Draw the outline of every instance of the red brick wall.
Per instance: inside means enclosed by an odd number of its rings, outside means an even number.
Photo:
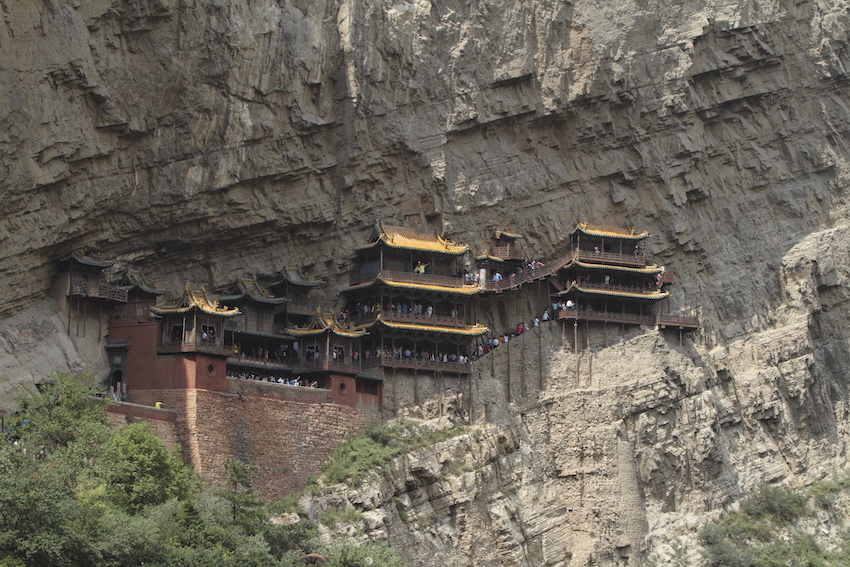
[[[247,391],[238,393],[202,390],[168,390],[131,391],[133,401],[152,404],[159,399],[166,409],[173,409],[177,415],[176,429],[186,458],[205,481],[222,486],[228,480],[224,464],[228,458],[244,459],[257,466],[256,487],[266,498],[276,498],[307,485],[311,477],[320,473],[321,463],[339,443],[349,435],[381,420],[378,411],[360,410],[329,403],[303,403]],[[326,391],[312,390],[312,394],[328,395]]]
[[[135,404],[121,403],[111,404],[107,407],[107,419],[114,425],[123,425],[138,420],[144,420],[150,430],[164,441],[169,448],[179,443],[176,420],[177,416],[175,411],[154,408]]]

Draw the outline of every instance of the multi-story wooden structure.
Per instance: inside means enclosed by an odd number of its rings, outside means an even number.
[[[528,259],[527,250],[519,243],[523,236],[514,232],[495,230],[492,236],[489,248],[485,253],[475,258],[478,271],[476,279],[483,284],[484,282],[491,281],[494,274],[498,273],[503,276],[508,276],[524,265]]]
[[[247,375],[264,377],[275,380],[290,377],[292,370],[292,363],[290,359],[295,356],[292,338],[285,333],[285,316],[288,297],[277,297],[259,285],[255,276],[240,275],[228,294],[219,299],[219,303],[230,308],[238,308],[241,315],[228,320],[225,324],[223,343],[232,354],[228,359],[227,367],[228,375],[235,376]]]
[[[361,364],[376,376],[385,377],[388,369],[395,378],[399,372],[437,376],[446,374],[461,376],[469,374],[469,357],[471,341],[488,331],[487,327],[472,321],[470,299],[480,291],[480,286],[465,277],[463,257],[468,251],[467,246],[449,241],[435,234],[423,234],[404,226],[379,223],[368,245],[357,249],[358,261],[348,288],[342,291],[347,298],[346,308],[339,318],[354,329],[368,331],[369,335],[362,340]]]
[[[67,312],[67,331],[70,336],[85,337],[90,325],[97,323],[97,337],[103,336],[101,325],[105,315],[108,315],[111,308],[119,304],[126,304],[128,300],[127,288],[110,284],[108,269],[114,265],[114,261],[104,261],[76,251],[59,260],[59,271],[53,283],[53,294],[63,312]]]
[[[562,305],[557,318],[578,321],[594,321],[627,325],[649,325],[664,324],[656,305],[658,301],[669,296],[668,286],[674,282],[672,273],[663,267],[649,261],[641,243],[650,233],[591,226],[586,223],[578,223],[570,235],[570,251],[557,264],[558,284],[559,290],[556,294]],[[696,328],[696,319],[677,316],[677,323],[684,331]]]
[[[277,296],[287,298],[284,314],[275,313],[275,324],[290,328],[297,326],[302,326],[310,322],[316,311],[316,303],[310,298],[310,292],[322,284],[322,281],[307,276],[297,269],[285,268],[279,272],[277,280],[269,284],[268,288]]]

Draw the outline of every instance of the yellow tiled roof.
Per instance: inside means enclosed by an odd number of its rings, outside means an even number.
[[[409,249],[455,255],[460,255],[468,251],[468,246],[455,243],[443,238],[435,233],[429,234],[417,232],[411,228],[394,225],[387,225],[380,222],[378,226],[379,234],[377,240],[369,245],[359,248],[359,250],[365,250],[376,246],[380,243],[392,248]]]
[[[241,314],[238,308],[229,309],[220,307],[218,302],[213,302],[207,297],[207,293],[204,287],[199,290],[190,290],[188,283],[184,289],[183,295],[169,304],[159,307],[150,307],[150,311],[158,315],[176,314],[185,313],[193,309],[197,309],[207,314],[225,317],[230,317]]]
[[[294,337],[299,337],[324,334],[325,332],[329,332],[339,336],[354,338],[362,337],[368,334],[365,329],[347,329],[339,324],[332,313],[321,312],[321,308],[317,308],[316,313],[311,321],[302,327],[298,327],[291,329],[286,329],[287,334]]]
[[[393,288],[413,289],[424,291],[432,291],[460,295],[472,295],[480,292],[482,288],[477,284],[467,285],[465,284],[459,287],[449,286],[443,286],[434,284],[416,283],[394,281],[384,276],[379,275],[373,280],[353,285],[341,291],[347,292],[355,290],[361,290],[377,284],[382,283],[388,287]]]
[[[649,275],[658,273],[664,270],[662,266],[655,265],[647,266],[643,268],[636,268],[621,266],[610,264],[600,264],[581,262],[574,259],[570,263],[566,264],[562,269],[565,269],[574,266],[591,269],[621,271]]]
[[[583,293],[593,295],[603,295],[607,296],[654,300],[663,299],[669,296],[669,292],[664,292],[653,290],[646,292],[629,292],[613,290],[606,290],[582,287],[573,283],[566,289],[556,295],[562,296],[567,294],[573,290]]]
[[[601,227],[582,222],[578,222],[573,233],[578,232],[593,236],[620,238],[634,240],[641,240],[651,235],[646,231],[636,232],[633,228],[628,230],[605,227]]]
[[[469,336],[479,336],[488,332],[489,328],[483,325],[478,324],[462,327],[453,327],[437,325],[430,325],[394,322],[387,321],[379,314],[375,321],[361,327],[364,329],[370,328],[376,325],[382,325],[388,328],[402,330],[430,333],[438,333]]]

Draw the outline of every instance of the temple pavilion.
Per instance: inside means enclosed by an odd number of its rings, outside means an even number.
[[[232,318],[226,322],[223,343],[232,354],[228,359],[227,370],[229,375],[237,376],[245,374],[266,376],[274,379],[290,377],[292,370],[291,358],[295,356],[292,338],[285,333],[285,316],[288,298],[276,296],[266,289],[259,285],[255,276],[242,274],[226,295],[220,298],[218,303],[230,308],[237,308],[242,316]]]
[[[655,325],[658,321],[657,303],[670,295],[667,286],[673,283],[673,275],[663,267],[648,260],[642,242],[651,235],[647,231],[623,230],[595,226],[579,222],[570,234],[570,251],[559,264],[557,283],[559,290],[554,296],[562,307],[558,314],[559,319],[642,325]]]
[[[301,270],[292,268],[284,268],[279,272],[277,280],[267,286],[277,296],[281,296],[287,299],[284,312],[281,316],[279,312],[275,314],[275,326],[281,325],[288,328],[292,328],[296,326],[302,326],[310,322],[316,311],[316,303],[310,299],[310,292],[322,284],[320,280],[305,275]]]
[[[526,248],[521,245],[522,234],[503,230],[494,230],[487,252],[475,257],[478,273],[478,281],[483,282],[493,281],[492,276],[497,273],[507,277],[525,264],[529,258]]]
[[[367,331],[342,324],[334,317],[333,313],[323,312],[320,308],[316,308],[314,315],[307,324],[286,329],[286,333],[296,341],[295,350],[297,356],[292,361],[294,373],[300,382],[316,387],[330,390],[336,403],[360,409],[379,410],[381,405],[382,386],[381,381],[371,376],[363,374],[362,340],[368,335]]]
[[[469,372],[468,359],[471,341],[488,331],[487,327],[470,321],[471,298],[480,292],[480,286],[467,278],[463,268],[468,246],[449,241],[436,234],[420,233],[409,227],[381,222],[375,227],[369,244],[357,249],[357,264],[348,287],[342,291],[347,298],[346,307],[338,318],[355,329],[369,331],[369,337],[363,341],[363,365],[385,369],[406,369],[465,374]]]

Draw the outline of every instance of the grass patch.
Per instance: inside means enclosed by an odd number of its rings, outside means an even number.
[[[350,438],[338,446],[323,464],[323,481],[327,484],[346,482],[352,485],[357,483],[365,471],[380,467],[399,455],[429,446],[435,443],[464,433],[467,428],[463,426],[435,430],[425,429],[411,421],[401,420],[386,424],[374,426],[364,433]]]
[[[338,508],[333,507],[328,509],[319,516],[319,522],[332,530],[336,528],[338,524],[354,524],[359,523],[362,519],[362,512],[350,507]]]

